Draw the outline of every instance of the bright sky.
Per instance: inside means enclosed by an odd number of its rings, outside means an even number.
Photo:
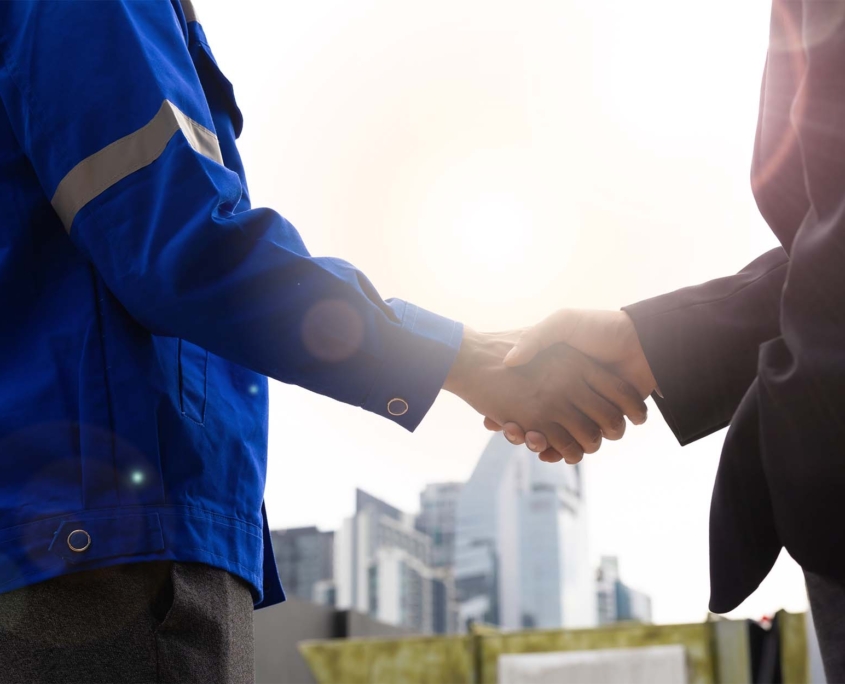
[[[346,258],[367,273],[385,297],[402,297],[482,330],[528,325],[560,307],[614,307],[734,272],[776,243],[753,205],[748,176],[768,27],[768,1],[685,3],[669,0],[430,1],[425,3],[361,0],[242,2],[195,0],[195,5],[221,67],[233,82],[246,121],[241,143],[254,203],[276,208],[299,228],[312,253]],[[376,416],[273,382],[267,508],[273,528],[313,524],[333,530],[353,509],[356,486],[409,511],[417,509],[419,492],[427,482],[467,479],[489,436],[475,412],[444,392],[414,436]],[[724,432],[681,449],[654,407],[648,424],[586,460],[592,556],[619,555],[624,581],[652,595],[657,622],[699,621],[705,618],[708,594],[707,522],[710,494]],[[761,589],[732,615],[758,617],[782,607],[798,612],[807,606],[799,567],[785,555]]]

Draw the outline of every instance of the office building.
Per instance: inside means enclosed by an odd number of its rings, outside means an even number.
[[[618,558],[605,556],[601,558],[601,563],[596,575],[598,619],[600,625],[626,621],[634,621],[647,623],[651,622],[652,616],[651,598],[645,594],[625,585],[620,578]]]
[[[589,564],[585,507],[582,482],[583,467],[544,463],[523,446],[512,445],[499,434],[491,440],[459,496],[456,519],[454,572],[459,611],[459,622],[463,630],[470,621],[484,622],[507,629],[534,628],[589,627],[596,623],[596,598],[593,574]]]
[[[451,631],[454,621],[449,612],[453,601],[449,571],[431,566],[431,538],[415,528],[413,517],[358,489],[356,496],[356,514],[345,520],[335,539],[335,595],[338,607],[356,610],[388,624],[404,627],[420,633]]]
[[[416,528],[431,538],[431,566],[436,567],[442,567],[451,568],[454,564],[455,529],[458,500],[463,487],[463,483],[435,483],[427,485],[420,495],[420,511],[416,521]]]
[[[271,531],[271,535],[276,562],[286,593],[306,600],[324,603],[331,599],[331,594],[325,590],[325,583],[331,583],[333,575],[333,566],[334,532],[320,532],[315,526]],[[322,587],[319,597],[314,595],[317,587]]]

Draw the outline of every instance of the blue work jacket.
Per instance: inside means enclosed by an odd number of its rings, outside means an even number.
[[[461,325],[398,299],[384,301],[362,273],[339,259],[311,257],[294,227],[272,209],[251,208],[244,172],[235,143],[243,124],[231,85],[219,69],[189,2],[161,0],[153,2],[0,2],[0,206],[4,207],[0,235],[0,444],[0,593],[72,572],[124,563],[166,559],[206,563],[240,576],[252,586],[258,608],[284,599],[274,561],[263,502],[268,432],[268,376],[380,414],[413,431],[440,390],[461,342]]]

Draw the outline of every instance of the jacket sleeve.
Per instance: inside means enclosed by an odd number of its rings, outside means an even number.
[[[230,150],[229,131],[217,131],[187,45],[187,23],[178,2],[73,2],[4,3],[0,10],[3,64],[0,91],[10,122],[63,226],[131,316],[154,334],[183,338],[250,369],[382,415],[413,431],[441,389],[460,344],[462,325],[400,300],[383,300],[365,275],[343,260],[311,257],[295,227],[270,208],[249,209],[240,175],[226,166],[220,149]]]
[[[624,308],[634,322],[644,351],[663,396],[654,395],[655,402],[680,444],[688,444],[726,426],[756,376],[759,348],[762,343],[779,335],[779,303],[789,260],[783,249],[776,248],[761,256],[736,275],[653,298]]]

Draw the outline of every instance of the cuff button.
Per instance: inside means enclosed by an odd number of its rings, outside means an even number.
[[[408,412],[409,408],[407,401],[401,398],[392,398],[387,405],[387,410],[390,415],[396,417],[403,416]]]
[[[80,553],[85,551],[91,546],[91,538],[89,532],[79,529],[73,531],[68,535],[67,544],[71,551]]]

